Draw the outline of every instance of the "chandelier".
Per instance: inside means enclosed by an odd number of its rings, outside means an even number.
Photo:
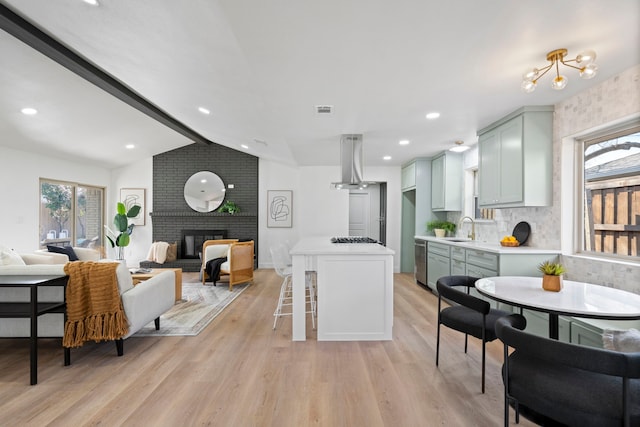
[[[523,81],[521,87],[524,92],[531,93],[536,89],[538,80],[550,70],[555,67],[555,76],[552,82],[551,87],[556,90],[563,90],[567,84],[568,80],[565,76],[560,74],[560,64],[572,68],[579,70],[580,77],[584,79],[592,79],[597,73],[598,67],[594,62],[596,55],[593,50],[588,50],[583,52],[573,59],[564,59],[567,54],[567,49],[555,49],[547,54],[547,59],[551,64],[539,69],[537,67],[527,71],[523,76]],[[574,63],[577,65],[570,65]]]

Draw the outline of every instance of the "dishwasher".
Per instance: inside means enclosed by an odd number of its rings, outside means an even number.
[[[415,239],[415,269],[414,267],[415,274],[415,278],[416,282],[424,286],[427,286],[427,241],[419,239]]]

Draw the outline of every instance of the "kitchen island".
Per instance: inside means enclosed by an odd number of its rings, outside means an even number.
[[[293,316],[292,341],[306,341],[305,271],[315,271],[317,275],[317,340],[324,341],[392,340],[393,319],[393,251],[381,245],[373,243],[363,243],[347,244],[331,243],[330,237],[303,238],[291,249],[293,282]]]

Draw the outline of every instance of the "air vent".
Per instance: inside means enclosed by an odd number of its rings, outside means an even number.
[[[317,105],[316,108],[316,113],[319,114],[331,114],[333,109],[333,106],[329,105]]]

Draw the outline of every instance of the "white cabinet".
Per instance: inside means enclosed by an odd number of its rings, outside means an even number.
[[[489,208],[535,206],[550,206],[552,199],[552,138],[553,106],[538,106],[536,107],[524,107],[518,110],[478,132],[479,138],[479,178],[479,206]]]
[[[431,203],[433,211],[461,211],[462,207],[462,181],[463,175],[461,154],[447,151],[433,158],[431,165],[431,186],[432,190],[431,197]]]

